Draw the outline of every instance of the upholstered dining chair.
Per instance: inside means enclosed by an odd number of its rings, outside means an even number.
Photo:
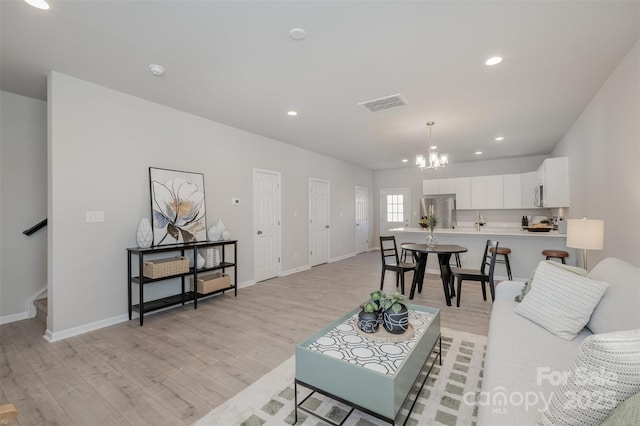
[[[416,271],[418,265],[414,263],[401,262],[399,258],[396,243],[395,236],[380,236],[380,248],[382,263],[381,283],[380,290],[383,290],[386,271],[394,271],[396,274],[396,289],[400,283],[401,293],[404,294],[405,283],[404,274],[409,271]]]
[[[494,274],[497,250],[499,245],[498,241],[487,240],[484,251],[482,263],[479,269],[472,269],[452,267],[450,277],[450,287],[453,288],[457,279],[456,307],[460,306],[462,282],[466,280],[481,282],[483,298],[486,302],[486,284],[488,281],[491,294],[492,302],[495,298]]]

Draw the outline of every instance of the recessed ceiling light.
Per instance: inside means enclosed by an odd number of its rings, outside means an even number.
[[[504,140],[504,137],[503,136],[499,136],[495,138],[495,141],[500,141]]]
[[[48,10],[50,7],[48,3],[44,0],[25,0],[25,2],[34,7],[43,10]]]
[[[477,151],[476,150],[475,155],[480,155],[484,153],[481,151]]]
[[[488,66],[493,66],[498,64],[502,62],[503,58],[498,56],[494,56],[496,57],[492,57],[486,60],[485,63]]]
[[[408,161],[408,159],[404,158],[406,159],[402,159],[403,164],[404,163],[407,163]]]
[[[151,64],[150,66],[149,64],[149,69],[152,74],[156,76],[162,76],[165,72],[165,68],[160,65],[155,64]]]
[[[302,40],[306,38],[306,32],[304,29],[300,28],[294,28],[289,31],[290,38],[294,40],[298,41]]]
[[[292,111],[288,111],[287,114],[290,116],[296,116],[299,114],[295,111],[291,110]]]

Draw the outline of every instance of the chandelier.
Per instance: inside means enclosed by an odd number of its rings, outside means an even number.
[[[432,127],[436,122],[427,122],[426,124],[429,128],[429,149],[427,157],[421,154],[416,156],[416,164],[420,169],[421,171],[425,169],[437,169],[440,167],[444,167],[448,162],[448,154],[438,154],[437,150],[437,146],[432,144]]]

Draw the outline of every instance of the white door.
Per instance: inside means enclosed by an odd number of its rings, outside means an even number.
[[[254,189],[254,275],[256,282],[272,278],[278,276],[280,272],[280,173],[270,171],[254,169],[253,183]]]
[[[368,247],[368,237],[369,233],[368,216],[368,188],[356,186],[355,189],[355,235],[356,239],[355,244],[355,252],[358,254],[367,251]]]
[[[387,231],[390,229],[410,226],[410,188],[399,188],[397,189],[380,189],[380,236],[387,236],[391,234]]]
[[[322,180],[309,178],[309,260],[310,266],[314,266],[328,262],[329,232],[329,182]]]

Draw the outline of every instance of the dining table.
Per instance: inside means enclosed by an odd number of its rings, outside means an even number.
[[[413,299],[415,294],[416,289],[421,293],[429,253],[430,254],[437,254],[440,268],[440,272],[443,285],[443,289],[447,306],[451,306],[451,297],[455,296],[455,292],[450,282],[451,270],[449,263],[453,254],[468,252],[467,248],[459,245],[443,244],[438,244],[431,246],[427,244],[413,243],[404,243],[400,245],[402,249],[412,252],[414,258],[417,264],[416,272],[414,274],[409,299]]]

